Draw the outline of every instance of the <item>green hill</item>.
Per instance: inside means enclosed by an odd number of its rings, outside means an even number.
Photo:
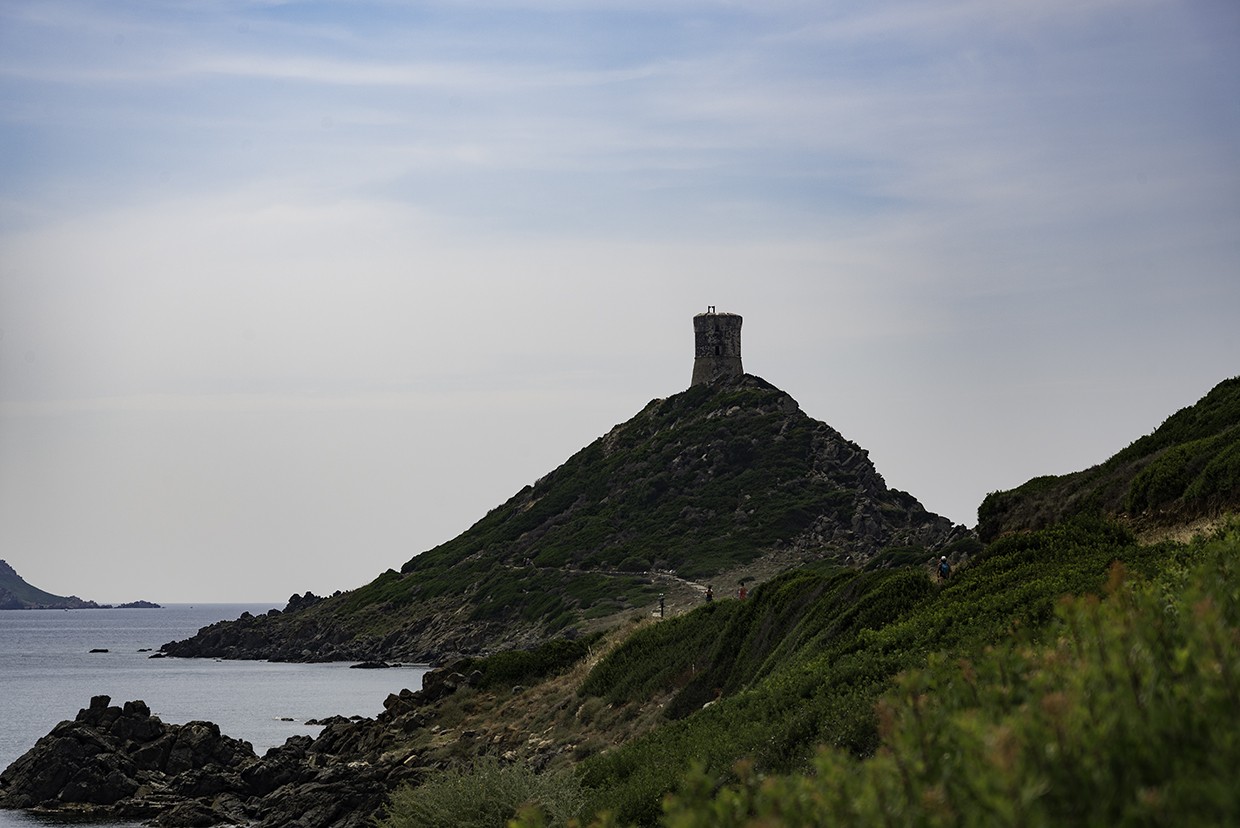
[[[1240,509],[1240,376],[1221,382],[1197,403],[1170,416],[1155,432],[1141,438],[1100,465],[1076,473],[1036,478],[1013,490],[990,493],[979,507],[978,534],[984,539],[992,539],[1004,533],[1041,528],[1079,514],[1104,515],[1124,519],[1139,529],[1176,526]]]
[[[777,553],[856,564],[889,562],[894,547],[902,558],[926,562],[932,554],[972,542],[967,530],[925,510],[912,495],[887,487],[864,450],[825,424],[807,416],[790,396],[757,377],[744,375],[656,400],[495,509],[455,539],[416,556],[361,588],[324,599],[297,595],[286,612],[210,627],[191,640],[166,645],[168,654],[291,660],[368,659],[428,660],[446,653],[471,653],[532,644],[554,634],[628,612],[650,613],[661,595],[678,591],[680,603],[689,600],[687,581],[703,581]]]

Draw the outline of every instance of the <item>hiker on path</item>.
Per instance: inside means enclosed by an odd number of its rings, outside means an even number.
[[[945,581],[950,577],[951,571],[951,567],[946,556],[941,556],[937,569],[938,576],[940,581]]]

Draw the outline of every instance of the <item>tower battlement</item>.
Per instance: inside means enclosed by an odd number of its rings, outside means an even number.
[[[714,306],[710,306],[707,312],[695,315],[693,321],[695,336],[695,357],[691,382],[691,386],[713,382],[723,378],[743,375],[741,356],[741,333],[742,317],[736,314],[716,312]]]

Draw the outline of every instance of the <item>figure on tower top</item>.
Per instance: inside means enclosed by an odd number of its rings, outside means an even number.
[[[693,320],[695,336],[695,356],[691,386],[713,382],[720,379],[742,375],[740,334],[742,321],[741,315],[727,313],[716,313],[715,306],[711,305],[706,313],[695,315]]]

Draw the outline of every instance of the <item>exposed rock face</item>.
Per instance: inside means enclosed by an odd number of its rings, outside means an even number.
[[[314,663],[339,661],[438,664],[460,656],[471,656],[499,649],[530,647],[540,642],[542,637],[532,625],[509,624],[499,621],[476,621],[461,617],[461,604],[440,599],[427,602],[418,608],[420,612],[385,636],[355,635],[335,617],[328,615],[289,618],[288,612],[256,616],[245,614],[234,621],[222,621],[203,628],[193,638],[165,643],[159,650],[164,656]]]
[[[283,612],[289,613],[302,611],[324,600],[322,597],[318,596],[308,590],[304,595],[294,594],[290,597]]]
[[[258,758],[249,743],[222,735],[215,723],[196,721],[181,725],[165,724],[139,700],[112,707],[108,696],[98,696],[71,721],[63,721],[0,774],[0,807],[109,818],[150,819],[160,826],[251,824],[269,828],[294,824],[308,828],[361,828],[382,807],[390,790],[409,777],[411,770],[395,762],[367,761],[358,755],[366,725],[341,719],[329,723],[317,741],[308,736],[292,738]],[[349,748],[350,753],[343,757],[334,746]]]
[[[323,730],[317,737],[297,736],[257,757],[249,743],[222,735],[216,724],[200,721],[180,725],[163,723],[141,700],[114,706],[108,696],[98,696],[71,721],[63,721],[0,774],[0,808],[23,809],[73,818],[145,820],[159,826],[249,825],[253,828],[359,828],[372,825],[393,790],[404,784],[417,784],[426,773],[475,756],[504,755],[543,768],[553,756],[573,749],[544,738],[543,730],[522,733],[513,721],[495,720],[486,732],[462,728],[454,693],[475,692],[482,675],[461,663],[424,674],[422,689],[391,694],[384,702],[384,711],[374,718],[333,716],[321,722]]]

